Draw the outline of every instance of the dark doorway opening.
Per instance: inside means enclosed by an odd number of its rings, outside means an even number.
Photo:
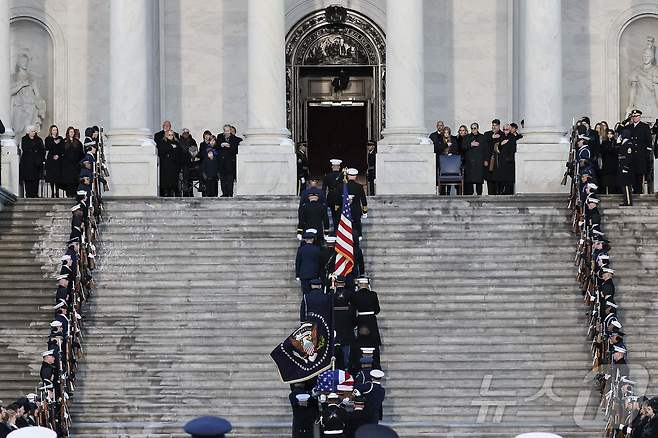
[[[329,170],[329,160],[335,158],[343,160],[343,165],[347,167],[354,167],[363,175],[367,169],[368,113],[367,102],[352,102],[350,106],[343,105],[339,102],[324,102],[322,103],[309,103],[307,121],[308,125],[307,136],[308,155],[311,174],[322,176]]]

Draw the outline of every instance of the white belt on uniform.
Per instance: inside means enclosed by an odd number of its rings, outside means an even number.
[[[373,315],[376,313],[373,311],[369,311],[367,312],[357,312],[357,316],[362,316]]]

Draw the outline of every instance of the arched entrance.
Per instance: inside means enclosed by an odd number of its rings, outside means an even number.
[[[384,124],[385,116],[385,36],[381,29],[369,18],[353,10],[337,6],[330,7],[311,13],[297,23],[289,32],[286,39],[287,123],[295,142],[305,142],[308,146],[308,153],[312,173],[321,174],[325,172],[330,158],[342,158],[347,165],[357,167],[362,173],[367,169],[366,144],[368,140],[379,140]]]

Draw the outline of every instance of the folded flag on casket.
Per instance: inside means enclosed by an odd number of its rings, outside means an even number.
[[[333,344],[331,322],[327,316],[309,312],[307,316],[308,322],[303,323],[289,336],[276,347],[270,354],[277,366],[282,381],[286,383],[293,383],[305,381],[316,376],[331,367],[334,346]]]

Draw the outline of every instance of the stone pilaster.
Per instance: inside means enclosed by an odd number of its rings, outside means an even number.
[[[516,193],[545,193],[565,191],[560,183],[568,156],[568,139],[564,138],[562,91],[562,67],[561,0],[524,0],[520,5],[524,33],[520,39],[522,47],[520,54],[523,72],[522,95],[522,116],[525,120],[524,137],[518,145],[516,160]]]
[[[155,72],[151,71],[155,52],[152,46],[153,34],[150,17],[155,13],[154,0],[113,0],[111,4],[110,25],[110,128],[108,134],[109,145],[106,152],[109,167],[111,196],[156,196],[158,192],[158,161],[150,124],[151,106],[154,100],[150,88]]]
[[[10,90],[11,78],[10,45],[10,15],[9,0],[0,0],[0,59],[5,60],[0,66],[0,120],[2,120],[6,130],[4,134],[0,135],[1,152],[0,161],[0,185],[17,196],[19,192],[19,160],[17,144],[12,128],[11,111],[11,99]]]
[[[424,87],[423,0],[387,0],[386,36],[386,127],[382,133],[384,138],[378,145],[376,190],[378,194],[431,194],[436,192],[435,159],[432,144],[424,127]]]
[[[285,56],[285,12],[283,0],[248,0],[248,116],[245,142],[240,145],[238,157],[236,194],[241,195],[261,195],[268,194],[279,195],[294,194],[296,189],[296,168],[294,144],[286,127],[286,105]]]

